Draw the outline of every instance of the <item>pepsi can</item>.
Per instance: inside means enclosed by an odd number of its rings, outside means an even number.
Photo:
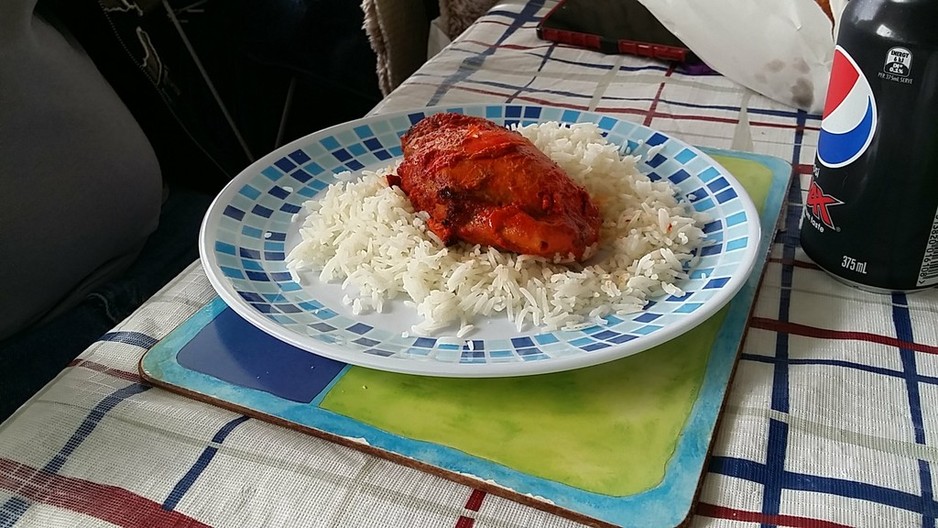
[[[815,165],[806,199],[800,235],[802,248],[815,263],[834,276],[856,286],[876,291],[908,291],[938,285],[938,31],[938,0],[850,0],[841,17],[817,149]]]

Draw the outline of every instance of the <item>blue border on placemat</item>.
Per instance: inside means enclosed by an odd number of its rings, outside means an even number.
[[[268,391],[248,388],[184,367],[177,359],[179,353],[229,307],[219,298],[215,298],[150,350],[141,361],[141,372],[149,379],[296,424],[358,441],[365,440],[368,445],[466,476],[471,475],[525,495],[544,498],[557,506],[613,524],[631,527],[677,525],[686,518],[693,503],[738,352],[790,181],[791,165],[779,159],[755,154],[715,149],[700,149],[709,155],[720,155],[755,161],[767,167],[773,174],[772,184],[762,208],[760,258],[747,282],[728,306],[725,321],[718,334],[699,393],[666,471],[664,480],[655,488],[632,496],[614,497],[593,493],[555,482],[531,476],[451,448],[400,437],[347,417],[319,408],[318,404],[334,384],[351,366],[337,368],[331,382],[324,383],[324,389],[308,402],[286,399]],[[310,354],[283,343],[277,342],[287,352],[291,349],[303,354]],[[262,332],[244,321],[244,332]],[[276,354],[278,349],[270,347],[267,353]]]

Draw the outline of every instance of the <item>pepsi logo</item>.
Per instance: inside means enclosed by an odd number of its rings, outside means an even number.
[[[850,164],[862,155],[868,148],[875,132],[877,119],[876,104],[871,88],[866,78],[852,57],[841,46],[835,48],[831,74],[818,143],[817,156],[820,163],[829,168],[839,168]]]

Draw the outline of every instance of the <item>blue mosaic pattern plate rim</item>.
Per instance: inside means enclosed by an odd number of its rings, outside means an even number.
[[[597,113],[531,104],[482,104],[431,107],[371,116],[318,131],[279,148],[246,168],[219,193],[203,219],[199,244],[202,265],[215,291],[236,313],[265,332],[306,351],[355,365],[400,373],[455,377],[490,377],[526,375],[561,371],[603,363],[647,350],[694,328],[727,304],[746,281],[756,263],[761,232],[758,212],[745,190],[731,174],[703,152],[675,138],[633,122]],[[286,269],[287,238],[291,223],[303,204],[337,181],[335,173],[387,166],[401,155],[400,136],[424,116],[445,111],[480,116],[507,126],[549,121],[595,123],[625,152],[642,155],[641,169],[653,179],[667,178],[690,200],[695,210],[709,214],[711,220],[704,229],[711,243],[700,250],[700,259],[688,278],[679,284],[686,293],[682,297],[664,296],[652,300],[641,312],[627,316],[606,316],[601,323],[578,331],[547,331],[540,329],[479,338],[423,337],[407,335],[409,327],[392,315],[366,321],[339,302],[324,300],[314,286],[299,286]],[[654,156],[646,156],[651,147],[657,147]]]

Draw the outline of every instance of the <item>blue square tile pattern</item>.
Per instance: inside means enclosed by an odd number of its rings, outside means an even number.
[[[455,106],[452,110],[484,116],[497,121],[527,123],[543,120],[596,123],[610,140],[642,158],[656,178],[665,178],[678,187],[681,196],[688,196],[694,209],[717,218],[703,226],[709,239],[718,243],[697,250],[700,260],[681,287],[688,293],[679,298],[662,297],[635,314],[604,317],[601,323],[576,331],[546,331],[529,328],[524,334],[497,339],[480,339],[467,336],[468,341],[407,335],[403,328],[374,327],[347,313],[345,306],[326,306],[306,289],[295,282],[283,263],[287,253],[286,235],[291,216],[301,211],[302,201],[316,197],[335,180],[333,173],[383,164],[401,155],[399,138],[411,125],[424,117],[430,110],[377,116],[346,127],[324,131],[279,152],[269,165],[244,174],[232,196],[219,207],[217,237],[212,246],[222,280],[228,282],[244,305],[279,325],[291,328],[327,347],[341,348],[352,354],[395,360],[410,356],[425,362],[484,367],[486,363],[545,363],[554,358],[580,354],[605,354],[611,348],[626,346],[705,308],[709,299],[728,286],[730,278],[749,247],[759,241],[749,238],[750,217],[739,207],[740,195],[721,169],[711,166],[706,156],[676,140],[632,122],[590,112],[524,104]],[[647,149],[660,145],[661,151],[648,159]]]
[[[691,177],[691,176],[687,171],[683,169],[679,169],[670,175],[668,178],[673,184],[679,184],[684,181]]]
[[[246,270],[259,271],[263,271],[264,269],[260,262],[254,261],[255,260],[242,259],[241,263],[241,267]]]
[[[717,194],[715,197],[718,202],[722,204],[737,197],[737,194],[734,189],[730,188]]]
[[[362,323],[355,323],[355,324],[345,329],[355,334],[364,334],[372,330],[372,326]]]
[[[282,281],[280,285],[281,289],[285,292],[297,292],[302,290],[302,286],[295,282],[291,281]]]
[[[271,271],[270,276],[274,281],[281,282],[288,281],[292,280],[292,275],[288,272],[277,272]]]
[[[280,170],[284,172],[288,172],[297,166],[296,164],[288,158],[281,158],[274,163]]]
[[[607,131],[612,129],[618,121],[616,119],[609,117],[602,117],[597,124],[599,128]]]
[[[299,169],[293,172],[289,175],[295,180],[300,183],[305,183],[314,177],[302,169]]]
[[[331,151],[337,149],[341,146],[338,141],[335,137],[331,136],[327,136],[320,141],[320,144],[327,149]]]
[[[708,183],[707,186],[712,192],[716,192],[730,185],[728,181],[722,176]]]
[[[302,164],[307,162],[311,159],[306,153],[301,150],[297,150],[288,155],[290,159],[297,164]]]
[[[235,220],[240,221],[244,218],[245,212],[231,205],[227,205],[224,210],[222,214]]]
[[[607,340],[613,339],[620,336],[622,334],[609,330],[605,330],[592,335],[592,337],[596,339]]]
[[[691,203],[695,203],[709,196],[708,192],[704,188],[699,188],[690,192],[686,195]]]
[[[297,303],[299,307],[300,305],[305,310],[312,311],[320,309],[324,306],[321,304],[313,300],[310,300]]]
[[[258,302],[262,302],[263,298],[258,294],[254,292],[237,292],[241,297],[247,301],[253,303]]]
[[[748,239],[744,238],[741,238],[728,241],[725,244],[727,252],[745,248],[748,244]]]
[[[234,245],[220,241],[216,241],[214,245],[216,251],[222,253],[230,255],[234,255],[237,253],[237,249]]]
[[[374,133],[368,125],[364,125],[353,128],[355,132],[360,139],[364,139],[369,138],[374,136]]]
[[[481,351],[485,349],[485,344],[484,340],[467,340],[463,345],[463,349],[466,350]]]
[[[255,250],[242,247],[238,249],[238,254],[242,257],[253,259],[260,259],[260,251]]]
[[[713,200],[709,198],[692,202],[692,205],[695,210],[699,212],[706,212],[714,207]]]
[[[608,343],[595,343],[581,347],[584,351],[591,352],[612,346]]]
[[[532,337],[538,344],[543,345],[554,343],[556,343],[560,340],[553,334],[538,334]]]
[[[666,302],[683,302],[690,298],[695,292],[686,292],[681,296],[672,295],[666,298]],[[634,319],[638,321],[638,318]]]
[[[275,186],[268,190],[268,193],[282,200],[283,199],[290,195],[290,192],[283,188],[279,186]]]
[[[702,229],[704,233],[713,233],[717,231],[722,230],[722,222],[718,219],[710,222],[704,225]]]
[[[633,320],[638,322],[647,323],[651,322],[663,316],[661,314],[651,313],[644,313],[633,319]]]
[[[623,334],[609,339],[610,342],[617,344],[623,344],[628,342],[639,338],[638,336],[626,334]]]
[[[340,161],[344,162],[352,159],[352,154],[345,149],[339,149],[332,152],[333,156]]]
[[[313,162],[308,164],[304,167],[305,170],[314,176],[318,176],[326,171],[324,167],[317,163]]]
[[[381,342],[368,338],[362,337],[352,342],[364,346],[373,347]]]
[[[267,304],[259,303],[255,303],[257,304],[252,304],[258,311],[262,313],[269,314],[273,311],[273,307],[271,305]]]
[[[269,303],[274,303],[283,302],[286,298],[279,292],[274,293],[267,293],[262,295],[263,300],[267,301]]]
[[[659,330],[663,327],[659,325],[647,325],[642,327],[641,327],[634,330],[634,333],[641,335],[647,335]]]
[[[710,181],[721,176],[721,174],[719,170],[713,167],[709,167],[698,174],[698,178],[705,183]]]
[[[257,215],[262,217],[269,218],[273,214],[273,210],[269,208],[263,206],[259,204],[256,204],[251,212]]]
[[[718,278],[714,278],[709,280],[703,287],[705,289],[709,289],[720,288],[724,286],[729,281],[729,277],[722,277]]]
[[[695,311],[703,305],[700,303],[686,303],[681,306],[674,311],[677,313],[691,313]]]
[[[674,155],[674,159],[682,164],[686,164],[698,156],[696,153],[689,149],[686,148],[681,150],[681,151]]]
[[[239,195],[240,194],[252,200],[256,199],[261,195],[261,191],[249,185],[243,185],[239,191]]]
[[[648,165],[654,168],[657,168],[667,161],[668,158],[659,153],[650,159],[645,162]]]
[[[266,282],[270,280],[270,279],[265,273],[261,272],[245,270],[245,274],[249,280]]]
[[[726,217],[726,223],[727,227],[731,227],[742,223],[746,221],[747,217],[744,211],[741,211]]]
[[[242,234],[248,237],[255,238],[259,238],[263,236],[263,232],[259,229],[255,227],[247,225],[243,225],[241,232]]]

